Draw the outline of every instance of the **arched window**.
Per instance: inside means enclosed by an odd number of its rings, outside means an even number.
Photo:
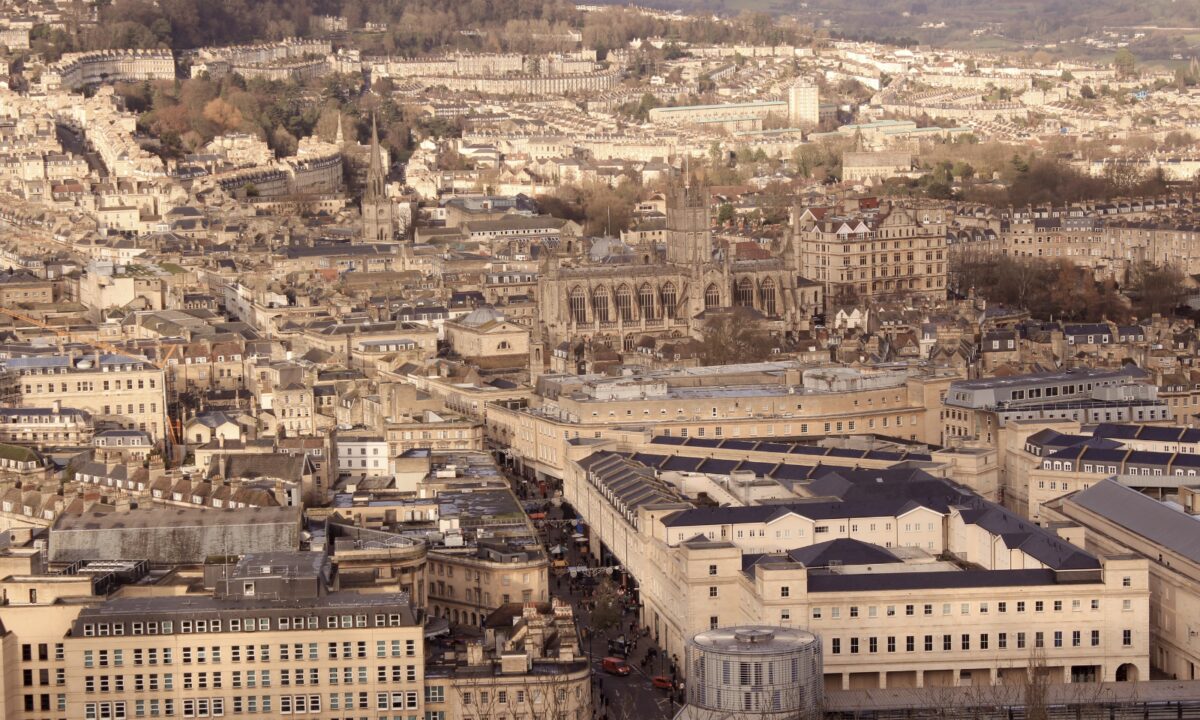
[[[777,296],[775,284],[772,278],[768,277],[763,280],[760,286],[759,293],[759,304],[764,313],[770,316],[776,315],[777,308],[776,297]]]
[[[587,322],[587,317],[586,296],[584,291],[581,287],[577,286],[570,291],[568,298],[570,317],[573,322],[582,324]]]
[[[627,285],[620,285],[616,291],[616,302],[619,318],[627,323],[633,321],[633,299],[631,291]]]
[[[754,291],[753,282],[749,277],[744,277],[737,281],[735,288],[735,305],[744,306],[752,307],[754,304]]]
[[[609,296],[607,288],[603,287],[598,287],[593,291],[592,298],[592,305],[594,317],[600,322],[610,322],[610,313]]]
[[[511,344],[506,340],[504,341],[500,341],[497,346],[497,350],[506,350],[511,349]]]
[[[626,335],[623,339],[623,349],[628,352],[634,350],[635,346],[635,337],[632,335]]]
[[[676,317],[678,298],[675,286],[672,283],[668,282],[662,286],[660,293],[661,305],[664,317],[672,320]]]
[[[657,318],[654,305],[654,291],[650,285],[646,283],[639,288],[638,295],[638,306],[641,317],[646,320],[652,320]]]
[[[706,309],[718,307],[721,305],[720,293],[718,287],[714,284],[710,284],[706,289],[704,299]]]

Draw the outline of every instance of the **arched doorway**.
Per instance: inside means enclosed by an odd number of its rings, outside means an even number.
[[[1117,682],[1137,682],[1139,678],[1139,672],[1136,665],[1130,663],[1126,663],[1119,666],[1116,671],[1115,678]]]

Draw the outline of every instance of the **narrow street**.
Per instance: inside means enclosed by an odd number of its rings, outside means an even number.
[[[572,579],[568,573],[556,574],[551,570],[551,590],[554,596],[569,601],[574,610],[583,650],[590,655],[593,675],[592,691],[595,717],[601,720],[635,720],[643,718],[671,718],[679,709],[679,701],[672,703],[669,691],[651,686],[651,678],[656,675],[670,675],[669,662],[655,650],[653,639],[648,636],[638,636],[626,659],[632,670],[628,676],[623,677],[603,672],[602,659],[609,655],[609,641],[622,635],[632,640],[631,623],[636,624],[638,611],[631,609],[624,610],[620,626],[603,633],[592,634],[591,613],[587,603],[593,585],[585,578]],[[566,548],[567,567],[597,566],[596,558],[579,550],[571,539],[572,529],[553,524],[564,519],[563,508],[551,506],[547,512],[546,549],[559,545]],[[531,500],[540,497],[537,487],[514,475],[507,475],[519,497],[523,490]]]

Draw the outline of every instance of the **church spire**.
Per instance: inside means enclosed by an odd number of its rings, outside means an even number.
[[[384,242],[391,241],[393,237],[393,213],[390,199],[386,197],[386,187],[387,173],[379,142],[376,118],[372,115],[371,144],[369,152],[369,163],[362,201],[363,235],[363,242]]]
[[[386,172],[384,168],[378,135],[376,118],[372,114],[372,123],[371,142],[366,191],[367,196],[373,198],[382,198],[384,194],[384,186],[386,182]]]

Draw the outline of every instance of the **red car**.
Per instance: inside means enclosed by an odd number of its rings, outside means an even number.
[[[607,673],[625,677],[631,673],[631,668],[624,659],[616,657],[605,657],[602,661],[602,669]]]
[[[669,676],[661,675],[651,677],[651,682],[653,687],[661,689],[674,690],[674,684]]]

